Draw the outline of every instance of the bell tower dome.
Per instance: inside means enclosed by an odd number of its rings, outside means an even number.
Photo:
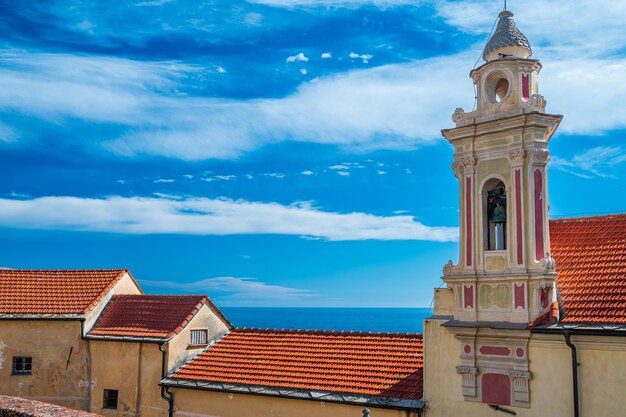
[[[464,126],[519,114],[545,111],[546,101],[538,92],[538,81],[539,73],[542,67],[538,60],[530,59],[532,55],[532,49],[530,43],[526,37],[517,27],[510,11],[504,11],[499,14],[499,20],[495,31],[485,46],[482,56],[486,63],[471,71],[470,75],[476,87],[476,110],[466,113],[463,109],[457,108],[452,117],[457,126]]]
[[[498,24],[494,33],[487,43],[483,52],[483,59],[488,62],[501,58],[509,57],[527,59],[531,57],[532,53],[532,49],[528,40],[525,36],[517,27],[513,18],[513,13],[509,11],[502,11],[499,15],[499,19]]]
[[[476,91],[476,109],[470,112],[457,108],[452,118],[457,127],[443,130],[442,134],[454,148],[453,171],[459,182],[460,220],[460,251],[458,263],[449,262],[444,266],[442,279],[453,292],[454,304],[454,317],[443,325],[461,342],[460,361],[457,371],[461,375],[464,400],[523,407],[530,407],[530,377],[528,352],[529,324],[549,310],[556,298],[554,261],[550,257],[547,166],[549,161],[548,143],[561,121],[561,116],[545,113],[546,101],[538,92],[538,82],[541,63],[533,58],[530,42],[517,28],[510,11],[502,11],[499,16],[497,28],[484,49],[484,64],[470,72]]]

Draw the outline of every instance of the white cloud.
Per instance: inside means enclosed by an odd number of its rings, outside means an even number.
[[[143,1],[136,4],[136,6],[142,7],[151,6],[160,6],[164,4],[171,2],[175,0],[152,0],[148,1]]]
[[[226,73],[226,69],[222,68],[224,67],[218,66],[217,65],[216,70],[219,73]]]
[[[93,34],[95,26],[92,22],[86,19],[76,25],[76,28],[88,33]]]
[[[352,59],[361,59],[363,63],[368,63],[369,61],[373,56],[374,55],[364,54],[360,54],[362,55],[352,52],[350,52],[349,57]]]
[[[309,72],[305,69],[300,69],[299,72],[303,75],[307,75],[308,73]]]
[[[329,52],[325,52],[327,53],[322,53],[321,56],[322,59],[327,59],[332,58],[332,54]]]
[[[566,2],[558,0],[528,0],[508,8],[515,13],[515,19],[520,29],[528,38],[537,51],[542,53],[548,51],[572,57],[589,56],[603,57],[607,52],[621,51],[626,43],[624,35],[623,22],[626,18],[626,2],[617,2],[613,0],[578,0],[574,2]],[[471,0],[462,2],[445,0],[434,0],[438,13],[451,25],[470,33],[487,35],[501,8],[501,3],[485,0]]]
[[[378,170],[375,172],[379,175],[383,175],[387,174],[387,172],[383,170]]]
[[[344,171],[336,171],[337,174],[341,176],[350,176],[350,172]]]
[[[551,167],[584,178],[590,178],[594,177],[607,178],[613,177],[613,169],[622,164],[626,163],[626,148],[621,146],[599,146],[585,150],[581,153],[575,155],[570,159],[566,159],[555,157],[551,158]]]
[[[345,170],[350,169],[350,166],[347,164],[336,164],[338,165],[329,166],[329,169],[334,170]]]
[[[286,60],[286,62],[290,63],[297,62],[305,62],[309,61],[309,58],[304,55],[305,54],[301,52],[293,56],[289,56]]]
[[[301,172],[302,175],[309,176],[314,174],[313,171],[307,170]]]
[[[422,2],[418,0],[246,0],[250,3],[254,3],[267,5],[275,7],[283,7],[287,8],[302,7],[313,7],[336,8],[357,8],[366,5],[373,5],[381,8],[385,8],[406,5],[416,5]]]
[[[218,298],[222,301],[234,301],[257,302],[261,300],[289,300],[312,296],[316,294],[310,290],[294,288],[268,284],[252,278],[224,277],[215,277],[192,282],[145,280],[140,281],[142,285],[165,289],[196,293],[205,293],[209,295],[213,298]]]
[[[7,124],[0,121],[0,141],[7,142],[12,142],[18,139],[19,135],[17,131]]]
[[[279,179],[283,179],[286,175],[282,173],[265,173],[262,175],[269,177]]]
[[[157,179],[152,182],[157,183],[173,183],[177,181],[173,179],[172,179]]]
[[[238,178],[237,177],[236,175],[217,175],[213,178],[225,181],[230,181]]]
[[[280,234],[319,238],[336,241],[353,240],[412,240],[453,241],[458,238],[457,227],[429,227],[417,221],[412,216],[377,216],[359,212],[347,213],[325,212],[305,202],[283,205],[276,203],[251,202],[243,200],[171,197],[167,198],[128,197],[86,198],[55,196],[22,200],[0,199],[0,226],[9,228],[85,231],[131,234],[178,234],[201,235],[268,234]]]
[[[193,179],[194,177],[194,175],[189,174],[185,174],[184,173],[183,178],[188,179]]]
[[[348,151],[367,151],[379,149],[411,149],[440,139],[440,129],[453,126],[449,117],[456,107],[472,109],[474,93],[468,73],[484,45],[482,41],[460,54],[352,71],[318,78],[315,83],[305,82],[291,95],[281,98],[235,100],[186,96],[178,91],[180,80],[203,71],[201,67],[174,62],[144,62],[104,57],[0,51],[0,109],[38,117],[60,126],[70,119],[125,127],[123,133],[114,138],[91,136],[85,139],[84,147],[99,146],[125,156],[157,155],[190,160],[214,158],[233,159],[266,145],[283,141],[298,141],[338,145]],[[543,60],[540,91],[548,100],[548,111],[565,115],[560,132],[572,134],[598,134],[626,127],[626,59],[615,53],[626,48],[622,22],[626,20],[626,2],[530,0],[515,12],[518,23],[534,45],[535,57]],[[474,0],[463,2],[438,0],[433,3],[439,13],[448,23],[468,32],[487,34],[500,6],[492,2]],[[0,125],[0,139],[18,141],[27,133],[4,127]],[[314,0],[268,1],[278,6],[324,4]],[[368,2],[337,0],[339,4],[364,4]]]

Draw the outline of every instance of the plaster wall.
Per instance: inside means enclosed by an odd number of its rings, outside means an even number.
[[[456,374],[456,365],[460,364],[459,353],[461,349],[461,344],[448,329],[440,326],[445,320],[428,319],[424,323],[424,348],[425,366],[424,370],[425,410],[425,417],[465,416],[469,417],[498,416],[503,415],[485,404],[463,400],[461,384],[461,375]],[[626,339],[606,337],[571,337],[578,350],[581,415],[588,417],[601,417],[621,415],[626,408],[626,397],[623,393],[626,382]],[[532,375],[530,382],[530,408],[508,406],[504,407],[516,411],[518,417],[548,415],[558,417],[571,417],[573,412],[572,374],[571,369],[571,350],[566,346],[562,336],[542,335],[532,334],[529,346],[530,371]]]
[[[361,417],[364,406],[358,406],[318,401],[293,399],[244,394],[236,394],[188,389],[174,389],[175,403],[175,417],[241,417],[245,416],[266,417]],[[416,414],[403,411],[369,407],[372,417],[416,417]]]
[[[181,366],[194,356],[201,352],[206,346],[195,347],[190,346],[191,337],[190,334],[191,330],[202,329],[208,329],[208,341],[210,342],[218,339],[228,332],[228,327],[207,305],[203,305],[197,313],[183,330],[169,341],[167,349],[168,351],[168,374]]]
[[[88,395],[88,349],[87,342],[81,338],[81,323],[77,320],[0,320],[0,395],[8,395],[38,400],[76,409],[87,410],[89,402]],[[13,356],[23,356],[32,357],[32,375],[12,375]]]
[[[161,379],[162,356],[157,343],[144,343],[89,340],[92,358],[92,398],[91,411],[109,417],[118,417],[136,415],[148,417],[162,417],[167,416],[168,403],[160,397],[160,389],[158,385]],[[118,390],[118,405],[117,410],[104,408],[104,389]]]

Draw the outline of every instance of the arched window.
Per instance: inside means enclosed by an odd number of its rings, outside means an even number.
[[[491,179],[485,185],[483,190],[484,232],[484,246],[486,251],[502,250],[506,250],[506,245],[507,203],[506,188],[503,182],[497,179]]]

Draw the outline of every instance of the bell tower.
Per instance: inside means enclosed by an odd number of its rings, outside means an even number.
[[[456,266],[451,260],[444,266],[442,279],[454,292],[454,319],[444,324],[461,342],[461,365],[457,367],[465,400],[524,407],[530,407],[528,347],[529,323],[546,312],[556,298],[554,262],[550,256],[548,209],[547,165],[549,160],[548,143],[561,121],[561,116],[545,113],[546,101],[539,93],[539,73],[542,67],[539,61],[531,58],[533,51],[528,40],[517,28],[511,12],[502,11],[497,26],[482,55],[485,63],[469,73],[476,89],[476,109],[468,113],[458,107],[451,118],[457,127],[441,131],[454,148],[453,172],[459,182],[460,208],[460,256]]]

